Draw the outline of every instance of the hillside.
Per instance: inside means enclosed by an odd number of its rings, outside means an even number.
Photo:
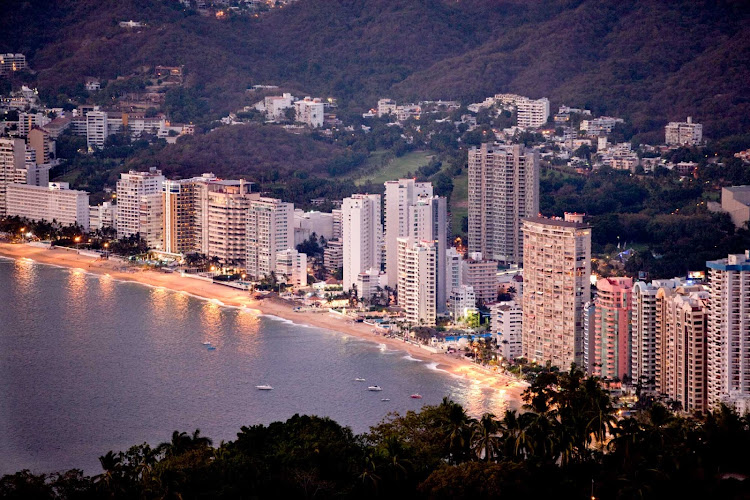
[[[339,177],[360,166],[366,155],[352,152],[339,146],[314,139],[308,135],[291,134],[277,127],[269,126],[245,125],[221,127],[207,134],[182,137],[178,142],[159,149],[152,148],[143,150],[125,164],[123,169],[146,169],[156,167],[162,170],[167,177],[185,178],[211,172],[220,177],[229,178],[241,177],[259,184],[264,191],[271,192],[297,204],[307,206],[311,198],[320,197],[341,198],[356,190],[352,182],[331,181],[331,177]]]
[[[236,17],[224,21],[183,10],[175,0],[83,0],[72,2],[6,0],[0,20],[0,52],[19,51],[27,53],[41,90],[51,96],[71,96],[86,75],[112,78],[130,74],[141,65],[185,65],[188,88],[208,102],[214,116],[248,103],[244,90],[253,83],[271,83],[302,89],[313,95],[338,97],[343,109],[361,110],[372,106],[379,96],[388,95],[400,99],[447,98],[471,101],[499,92],[519,92],[535,97],[550,96],[553,107],[562,103],[589,107],[597,112],[629,117],[638,131],[656,130],[669,120],[691,115],[705,124],[708,138],[750,131],[750,63],[750,10],[742,0],[653,2],[635,1],[559,0],[555,2],[400,0],[304,0],[258,18]],[[118,27],[117,21],[130,19],[147,22],[148,27],[131,31]]]

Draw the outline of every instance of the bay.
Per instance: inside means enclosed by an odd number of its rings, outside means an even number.
[[[359,434],[395,411],[417,410],[424,404],[438,404],[445,395],[462,404],[475,416],[489,410],[499,415],[508,407],[501,393],[436,369],[437,364],[418,361],[399,350],[332,331],[298,325],[252,311],[226,307],[182,293],[33,262],[0,258],[0,475],[27,468],[38,473],[80,468],[89,475],[100,472],[98,457],[110,450],[118,451],[143,442],[154,445],[169,439],[173,430],[192,432],[197,427],[217,445],[222,440],[234,439],[241,426],[283,421],[296,413],[329,416]],[[369,384],[381,385],[383,392],[367,392]],[[258,384],[272,384],[273,391],[255,390]],[[424,399],[410,399],[411,393],[420,393]],[[208,341],[216,350],[210,350],[203,343]]]

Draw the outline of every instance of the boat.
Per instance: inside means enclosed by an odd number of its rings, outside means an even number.
[[[216,350],[216,347],[214,346],[209,346],[208,345],[207,350],[211,351]]]
[[[380,386],[376,385],[372,386],[369,386],[367,390],[370,391],[382,391],[382,389]]]
[[[206,346],[210,346],[211,344],[211,342],[209,341],[206,341],[202,342],[202,345]]]
[[[266,391],[273,390],[273,388],[271,385],[265,384],[263,385],[255,385],[256,389]]]
[[[422,396],[420,394],[416,393],[410,396],[410,398],[415,399],[422,399]]]
[[[353,380],[360,382],[364,382],[365,380],[365,378],[358,377]]]
[[[390,401],[390,398],[383,398],[380,400],[385,402]]]

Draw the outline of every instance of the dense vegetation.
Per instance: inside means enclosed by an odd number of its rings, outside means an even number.
[[[634,255],[626,257],[625,271],[634,275],[639,271],[647,271],[653,279],[687,275],[687,271],[704,269],[706,261],[725,257],[729,253],[741,253],[750,247],[750,230],[746,228],[735,228],[728,215],[709,211],[706,197],[715,182],[723,182],[732,168],[707,166],[700,168],[697,177],[681,177],[664,169],[655,175],[635,176],[627,172],[604,168],[591,176],[571,176],[549,170],[540,182],[541,199],[540,210],[544,215],[553,216],[569,211],[586,213],[592,228],[593,253],[614,252],[618,243],[635,248]],[[750,167],[743,166],[737,180],[750,180]]]
[[[357,436],[331,419],[296,415],[285,422],[243,427],[235,440],[215,446],[197,430],[191,434],[174,432],[170,441],[153,448],[145,443],[120,453],[110,452],[99,458],[103,472],[92,479],[75,470],[53,475],[35,475],[26,470],[0,478],[0,498],[57,498],[72,499],[115,498],[373,498],[483,499],[496,498],[587,498],[616,499],[642,498],[748,498],[750,463],[746,450],[750,443],[750,422],[724,406],[705,416],[680,417],[658,404],[620,420],[610,398],[595,378],[584,378],[579,369],[564,373],[543,370],[524,395],[526,403],[523,413],[509,411],[499,418],[488,413],[477,419],[470,418],[461,406],[446,399],[439,405],[423,407],[422,412],[391,416],[365,434]]]
[[[140,65],[186,65],[188,94],[173,100],[188,103],[194,119],[203,111],[223,114],[246,103],[245,88],[254,83],[271,83],[303,90],[314,95],[337,96],[344,108],[368,109],[379,96],[388,95],[398,98],[449,98],[475,100],[499,92],[516,92],[536,97],[549,96],[555,104],[587,106],[598,112],[629,117],[638,132],[656,130],[668,120],[691,115],[706,125],[706,136],[716,137],[749,131],[750,102],[747,95],[750,11],[742,1],[720,0],[666,2],[574,0],[520,2],[413,0],[306,0],[257,18],[231,16],[224,21],[183,10],[178,1],[118,0],[68,2],[7,0],[0,21],[0,52],[17,51],[28,53],[32,69],[39,71],[35,81],[47,98],[65,98],[85,93],[82,86],[85,75],[109,79],[131,75]],[[121,29],[116,22],[130,19],[147,22],[146,29]]]

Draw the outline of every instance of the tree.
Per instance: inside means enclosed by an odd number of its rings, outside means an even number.
[[[478,421],[474,422],[471,438],[471,448],[478,458],[487,462],[495,459],[500,447],[500,439],[499,434],[500,426],[493,414],[489,413],[485,413]]]

